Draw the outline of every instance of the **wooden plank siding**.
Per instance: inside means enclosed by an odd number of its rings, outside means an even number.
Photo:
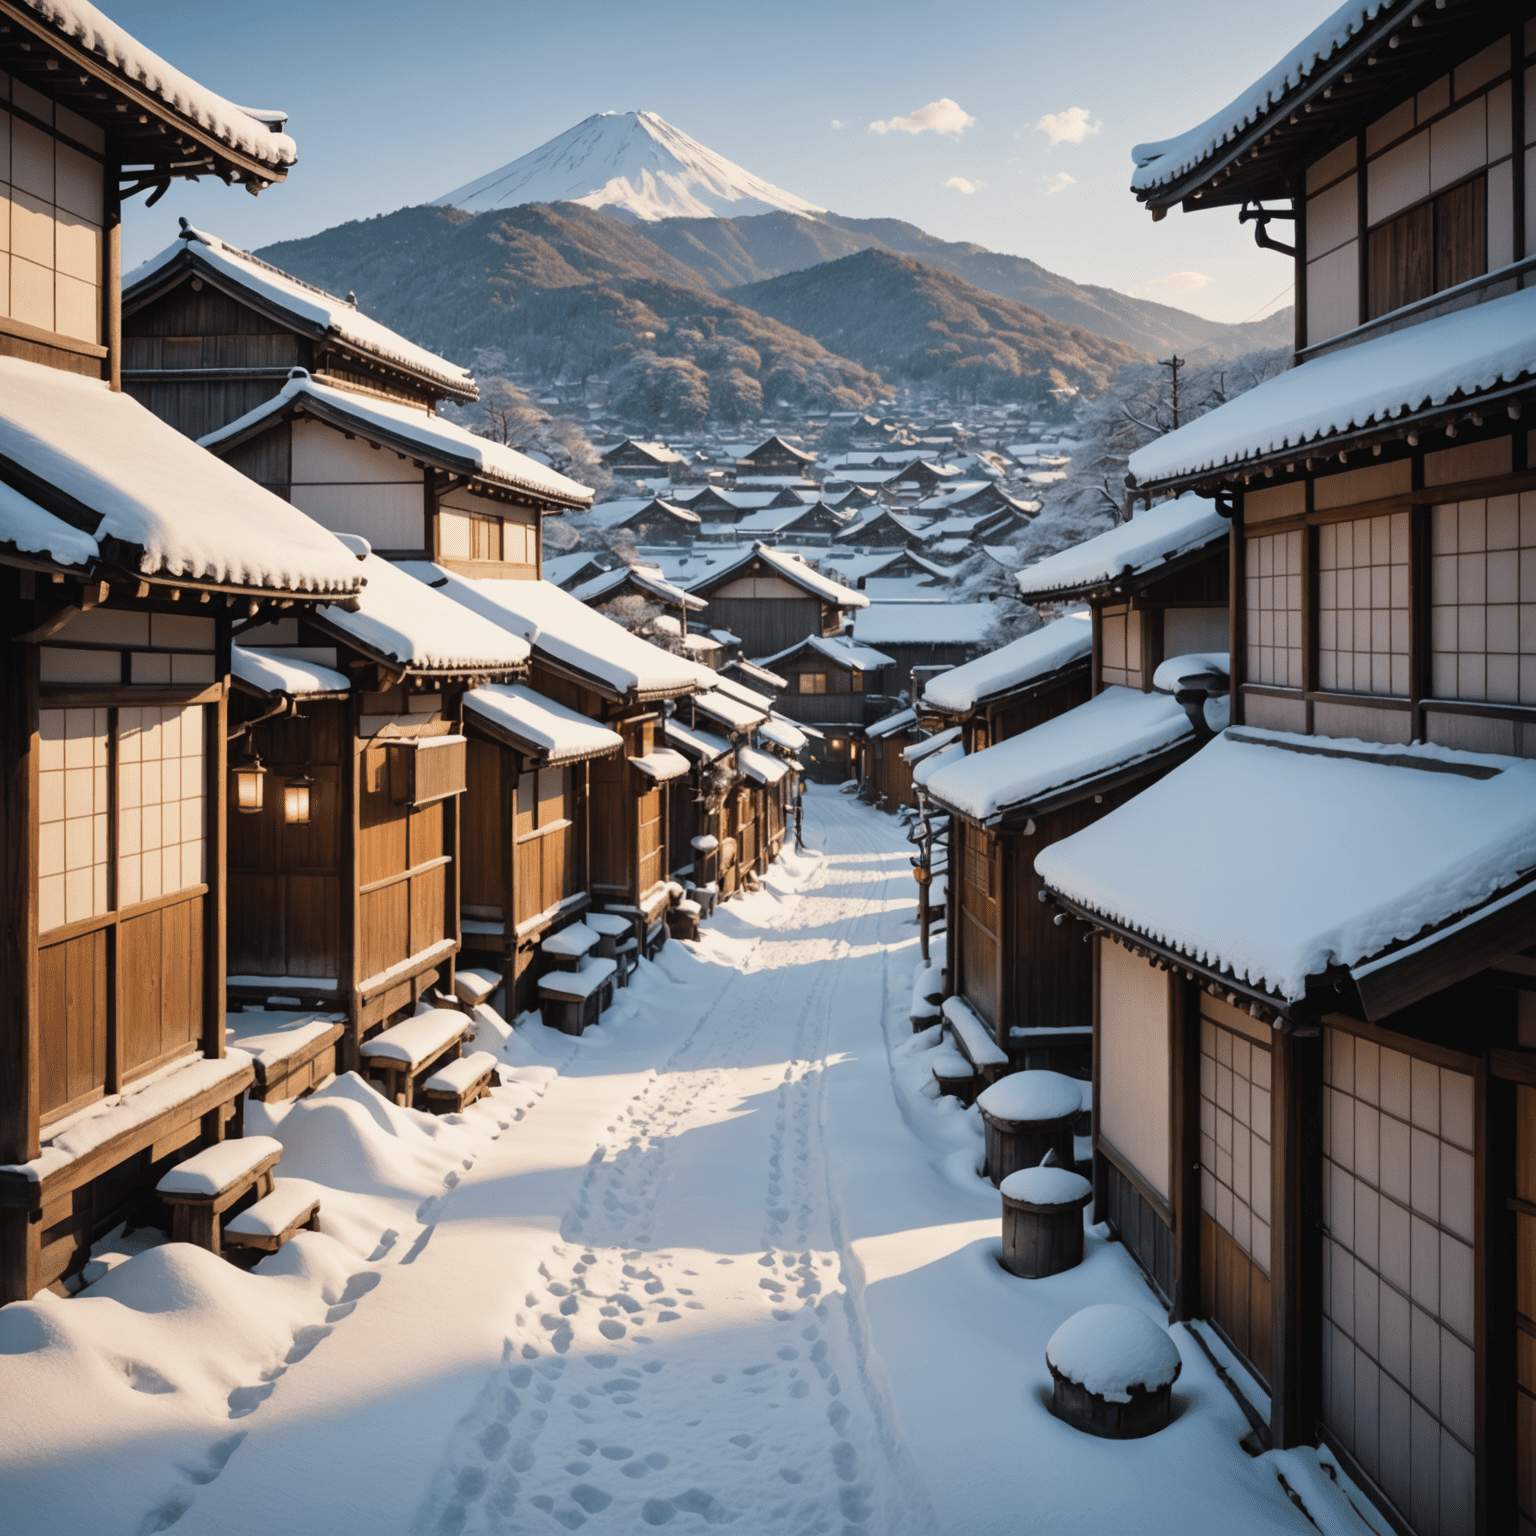
[[[814,598],[716,596],[704,592],[709,602],[708,616],[711,628],[725,628],[742,639],[742,654],[750,659],[771,655],[811,636],[828,633],[823,603]]]

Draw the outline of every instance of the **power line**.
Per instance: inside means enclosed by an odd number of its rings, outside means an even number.
[[[1292,291],[1294,287],[1294,280],[1286,284],[1274,297],[1262,304],[1239,324],[1247,323],[1272,305],[1287,293]]]

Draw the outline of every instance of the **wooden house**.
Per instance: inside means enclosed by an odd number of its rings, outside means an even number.
[[[702,613],[710,604],[668,581],[657,567],[636,563],[621,565],[613,570],[594,575],[574,586],[566,588],[580,601],[601,608],[621,598],[634,598],[672,613],[677,620],[680,634],[687,634],[689,613]]]
[[[779,541],[797,541],[813,543],[829,543],[850,523],[851,515],[839,512],[824,502],[817,501],[807,504],[795,496],[788,505],[746,515],[739,520],[736,527],[741,537]]]
[[[513,449],[478,436],[415,405],[326,385],[296,367],[275,396],[201,440],[204,446],[336,532],[362,536],[378,554],[393,560],[431,560],[450,570],[478,577],[532,581],[540,579],[543,515],[590,506],[593,492]]]
[[[601,575],[608,574],[614,567],[616,557],[598,554],[588,550],[578,550],[562,555],[546,555],[542,562],[542,578],[570,592]]]
[[[1209,655],[1224,626],[1224,612],[1204,605],[1225,590],[1227,523],[1207,501],[1192,497],[1161,505],[1104,534],[1028,568],[1018,580],[1025,599],[1040,602],[1087,598],[1092,619],[1060,618],[997,653],[942,675],[927,687],[956,706],[949,715],[974,750],[928,774],[924,788],[928,799],[954,816],[950,840],[949,986],[986,1038],[985,1053],[1001,1052],[1016,1066],[1044,1066],[1086,1077],[1092,1065],[1092,969],[1090,951],[1041,904],[1033,860],[1039,849],[1098,819],[1194,752],[1212,731],[1200,701],[1158,686],[1158,666],[1187,652],[1163,653],[1172,636],[1204,658],[1179,667],[1179,677],[1222,668],[1208,691],[1225,694],[1225,657]],[[994,742],[985,706],[977,708],[976,692],[1009,702],[1005,717],[1016,733]],[[978,1070],[984,1066],[961,1028],[956,1042]],[[1084,677],[1085,627],[1092,661]]]
[[[539,1006],[538,984],[547,967],[540,946],[545,937],[582,918],[591,906],[591,769],[600,758],[621,766],[625,739],[619,732],[520,683],[478,686],[463,695],[468,777],[462,824],[461,877],[463,946],[472,962],[501,974],[508,1018]]]
[[[664,722],[667,709],[713,680],[714,674],[635,635],[548,582],[471,580],[424,562],[405,565],[415,576],[515,635],[527,637],[532,644],[531,684],[538,694],[619,734],[623,752],[592,757],[586,764],[587,888],[595,908],[627,916],[634,924],[637,938],[650,949],[666,942],[665,916],[670,903],[667,799],[673,784],[689,775],[690,761],[665,744]],[[543,930],[532,927],[522,938],[535,941]]]
[[[907,707],[867,727],[865,731],[865,747],[860,777],[860,796],[878,809],[893,810],[902,806],[916,806],[911,763],[905,755],[905,748],[923,739],[924,735],[915,710]]]
[[[235,692],[230,711],[232,754],[237,771],[261,771],[269,787],[256,805],[229,819],[227,990],[232,1003],[262,1003],[274,995],[344,1018],[347,1030],[338,1042],[340,1069],[359,1070],[363,1038],[416,1004],[433,987],[453,996],[465,854],[480,865],[483,825],[465,831],[461,810],[468,771],[464,690],[526,676],[530,652],[526,642],[454,603],[375,555],[359,563],[366,583],[354,613],[325,605],[303,615],[243,627],[234,655]],[[353,536],[343,536],[355,557],[367,547]]]
[[[991,602],[877,601],[854,615],[851,633],[855,642],[875,647],[891,658],[895,669],[884,685],[895,696],[915,700],[914,669],[944,665],[958,666],[984,653],[995,628],[997,611]]]
[[[624,530],[632,534],[637,544],[650,546],[663,545],[691,545],[701,526],[701,516],[685,506],[658,497],[652,498],[633,511],[606,525],[612,530]]]
[[[1530,260],[1528,71],[1536,35],[1521,8],[1424,5],[1340,12],[1279,72],[1186,139],[1142,147],[1135,191],[1153,212],[1251,204],[1270,248],[1294,241],[1298,365],[1131,457],[1137,495],[1202,490],[1231,512],[1233,728],[1136,800],[1039,856],[1037,868],[1062,909],[1094,925],[1097,975],[1097,1205],[1179,1318],[1201,1319],[1268,1392],[1268,1434],[1277,1448],[1319,1443],[1404,1533],[1528,1531],[1536,1520],[1536,1144],[1535,884],[1536,632],[1528,577],[1536,551],[1536,482],[1528,424],[1535,404],[1536,295],[1520,286]],[[1264,228],[1279,210],[1296,213],[1282,243]]]
[[[470,374],[360,313],[354,297],[338,298],[181,220],[181,234],[168,248],[125,276],[123,299],[123,388],[187,436],[200,439],[278,395],[294,367],[303,368],[322,384],[434,411],[444,400],[461,405],[479,398]]]
[[[794,722],[815,724],[821,733],[811,741],[809,768],[820,782],[841,783],[858,775],[864,725],[890,713],[891,691],[885,681],[895,667],[890,657],[868,646],[860,646],[840,636],[812,636],[763,661],[785,677],[789,686],[777,701],[779,709]]]
[[[801,477],[808,466],[815,462],[816,454],[796,448],[777,435],[773,435],[738,460],[736,465],[737,477],[788,476]]]
[[[7,852],[0,909],[0,1303],[26,1298],[75,1274],[99,1237],[134,1211],[169,1165],[239,1129],[242,1095],[254,1078],[249,1057],[224,1052],[224,828],[231,789],[225,753],[232,626],[276,609],[354,603],[361,579],[356,560],[306,517],[214,460],[120,392],[119,222],[122,198],[183,175],[209,174],[259,190],[284,176],[296,153],[288,136],[178,74],[166,87],[163,61],[118,30],[112,60],[75,34],[72,14],[13,6],[0,39],[6,196],[19,212],[2,262],[8,277],[0,309],[0,603],[7,618],[0,671],[0,838]]]
[[[780,652],[809,636],[829,636],[841,633],[847,613],[868,606],[869,598],[822,574],[804,560],[774,550],[759,542],[690,584],[689,591],[708,600],[713,621],[739,636],[748,657],[761,657]]]
[[[839,544],[861,549],[906,548],[914,544],[917,531],[926,525],[926,518],[898,513],[887,507],[876,507],[872,505],[867,508],[862,520],[845,529],[834,537]]]
[[[602,454],[602,461],[607,471],[620,478],[666,480],[674,470],[686,467],[683,456],[659,443],[627,439]]]

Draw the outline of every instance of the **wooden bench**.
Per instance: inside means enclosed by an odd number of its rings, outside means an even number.
[[[635,924],[633,919],[617,913],[597,912],[587,912],[583,918],[583,924],[591,931],[597,934],[599,941],[596,953],[601,958],[614,959],[619,946],[635,937]]]
[[[501,1086],[495,1057],[491,1052],[480,1051],[450,1062],[428,1077],[421,1083],[421,1094],[425,1109],[438,1114],[460,1112],[495,1087]]]
[[[595,957],[589,960],[582,970],[549,972],[540,982],[541,1009],[545,1025],[570,1035],[579,1035],[598,1019],[602,1010],[610,1004],[617,965],[615,961]]]
[[[601,935],[585,922],[576,922],[545,936],[540,943],[540,950],[553,964],[556,969],[563,971],[577,971],[588,956],[599,950]]]
[[[667,922],[672,938],[698,940],[701,908],[699,903],[685,897],[674,902],[668,913]]]
[[[304,1179],[276,1178],[271,1192],[224,1224],[223,1237],[226,1244],[251,1248],[274,1253],[302,1229],[320,1232],[320,1197],[315,1185]]]
[[[978,1088],[978,1080],[974,1067],[962,1054],[946,1044],[935,1050],[931,1067],[932,1074],[941,1096],[955,1097],[968,1106],[974,1102]]]
[[[220,1216],[254,1189],[259,1200],[273,1192],[272,1168],[281,1160],[282,1144],[272,1137],[256,1136],[222,1141],[182,1161],[161,1177],[155,1189],[161,1198],[173,1207],[173,1241],[194,1243],[218,1255],[221,1251]]]
[[[362,1054],[369,1070],[383,1078],[385,1095],[399,1105],[411,1107],[418,1080],[430,1074],[441,1063],[459,1057],[463,1040],[471,1021],[463,1014],[447,1008],[436,1008],[390,1027],[362,1043]]]
[[[1011,1072],[1009,1054],[999,1046],[981,1018],[959,996],[951,996],[941,1005],[946,1032],[960,1052],[971,1063],[984,1086]]]
[[[502,976],[498,971],[487,968],[464,968],[455,970],[454,985],[455,995],[459,1002],[471,1009],[488,1001],[502,983]]]

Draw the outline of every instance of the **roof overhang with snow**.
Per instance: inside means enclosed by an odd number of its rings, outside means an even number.
[[[1228,731],[1171,774],[1091,826],[1040,851],[1035,867],[1061,904],[1130,944],[1210,980],[1263,1018],[1357,1006],[1373,1022],[1471,975],[1526,944],[1536,915],[1536,763],[1432,748],[1340,742],[1247,728]],[[1238,809],[1263,803],[1262,819]]]
[[[690,585],[690,590],[697,594],[710,594],[724,584],[756,569],[781,577],[822,601],[843,609],[858,609],[868,607],[869,597],[819,573],[805,561],[777,551],[758,541],[735,559],[727,562]]]
[[[1375,458],[1401,458],[1431,432],[1448,428],[1460,441],[1511,429],[1497,420],[1502,411],[1517,417],[1536,396],[1536,289],[1495,298],[1318,356],[1267,381],[1132,454],[1128,468],[1137,488],[1163,490],[1196,487],[1209,493],[1246,484],[1256,475],[1278,485],[1280,475],[1298,476],[1357,448],[1381,449]]]
[[[869,646],[845,642],[836,637],[810,636],[796,644],[770,656],[759,659],[759,666],[792,659],[808,650],[814,652],[817,656],[854,671],[862,672],[882,669],[896,664],[892,658]]]
[[[1176,204],[1189,210],[1295,196],[1296,172],[1365,128],[1398,100],[1405,99],[1510,30],[1509,16],[1495,6],[1445,6],[1441,0],[1349,0],[1227,106],[1201,124],[1173,138],[1134,146],[1132,192],[1158,216]]]
[[[466,725],[521,753],[543,767],[565,765],[617,752],[624,746],[622,735],[522,684],[485,685],[465,692]]]
[[[1073,613],[1051,622],[990,653],[940,673],[926,683],[921,700],[922,709],[950,716],[968,716],[971,712],[1006,700],[1043,694],[1074,681],[1086,682],[1092,657],[1092,622],[1087,614]]]
[[[297,700],[346,699],[350,692],[350,679],[336,670],[302,655],[291,655],[282,650],[237,645],[232,646],[231,671],[234,686],[244,692],[267,698],[284,696]]]
[[[84,0],[0,0],[0,69],[32,86],[108,134],[113,158],[120,160],[124,177],[163,191],[172,178],[216,177],[256,192],[284,179],[298,157],[295,142],[284,131],[287,114],[240,108],[182,73]]]

